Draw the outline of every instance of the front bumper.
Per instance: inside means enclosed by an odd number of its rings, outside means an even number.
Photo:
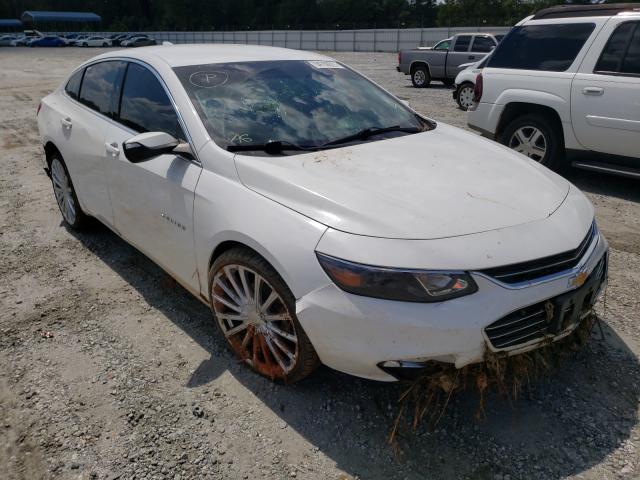
[[[524,286],[506,285],[481,273],[471,272],[479,289],[475,294],[440,303],[426,304],[389,301],[353,295],[341,290],[333,284],[329,284],[306,295],[297,301],[297,315],[323,363],[330,367],[356,376],[383,381],[393,381],[397,378],[378,367],[385,362],[399,362],[414,365],[433,360],[455,364],[456,368],[482,361],[486,350],[507,351],[511,354],[519,353],[539,346],[539,342],[532,342],[512,348],[496,349],[487,338],[485,328],[500,319],[525,307],[540,303],[576,289],[575,279],[577,275],[589,275],[608,252],[608,245],[604,237],[599,235],[578,265],[570,270]],[[556,334],[555,340],[565,336],[578,325],[571,325]]]

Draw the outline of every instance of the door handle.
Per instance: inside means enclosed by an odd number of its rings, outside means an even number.
[[[105,147],[107,152],[114,156],[114,157],[119,155],[120,151],[116,142],[112,142],[110,143],[105,143]]]
[[[70,117],[67,117],[60,120],[62,127],[66,129],[71,129],[72,127],[72,121]]]
[[[583,95],[600,96],[604,94],[604,88],[600,87],[584,87],[582,90]]]

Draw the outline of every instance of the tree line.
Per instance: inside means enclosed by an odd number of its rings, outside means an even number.
[[[414,27],[495,26],[511,25],[541,8],[566,2],[559,0],[446,0],[442,3],[435,0],[0,0],[0,18],[18,18],[24,10],[91,11],[101,15],[103,20],[101,28],[114,31],[135,30],[212,30],[295,29],[406,28]],[[588,3],[588,0],[576,0],[571,3]]]

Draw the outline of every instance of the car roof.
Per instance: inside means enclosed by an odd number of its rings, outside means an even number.
[[[581,17],[612,16],[624,12],[640,13],[640,3],[620,3],[618,4],[575,5],[563,5],[546,8],[539,11],[533,16],[532,20],[564,18]]]
[[[100,55],[95,59],[106,59],[112,57],[127,57],[141,60],[151,64],[162,61],[172,67],[218,63],[279,60],[330,60],[330,58],[313,52],[266,46],[231,44],[187,44],[185,45],[164,45],[144,47],[131,51],[132,50],[110,52]]]

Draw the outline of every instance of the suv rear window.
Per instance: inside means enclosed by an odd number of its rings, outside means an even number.
[[[489,62],[488,67],[563,72],[569,68],[586,41],[595,28],[595,23],[571,23],[569,24],[530,25],[514,27],[494,51]]]
[[[640,75],[640,22],[627,22],[618,26],[609,39],[602,53],[594,71],[601,74],[627,75],[632,76]]]

